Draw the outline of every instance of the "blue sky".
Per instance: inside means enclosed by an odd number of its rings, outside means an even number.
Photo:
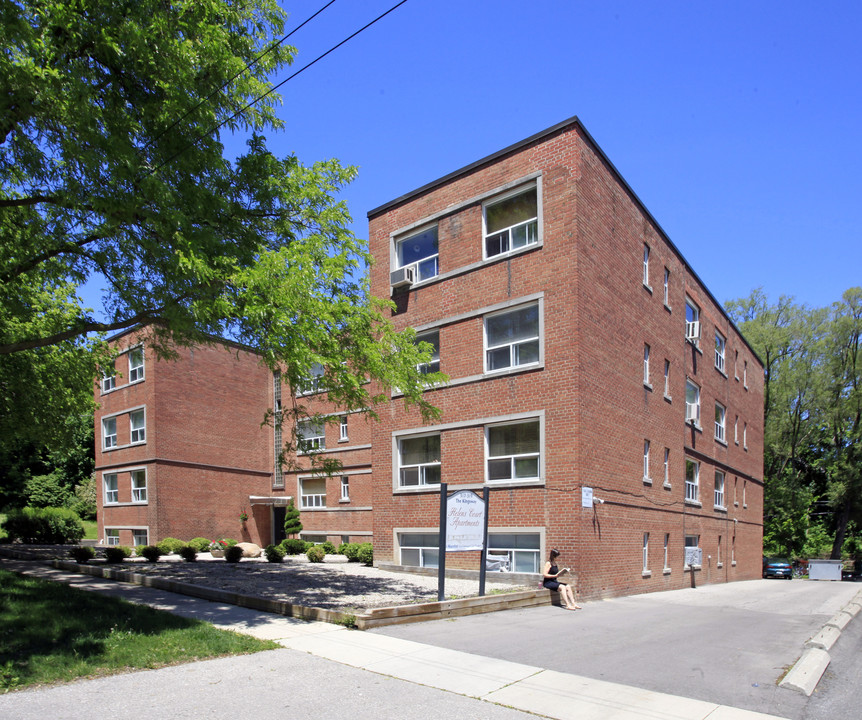
[[[773,301],[783,293],[811,306],[829,305],[849,287],[862,285],[862,239],[858,217],[862,202],[862,81],[861,4],[857,2],[637,2],[412,0],[281,88],[286,131],[268,139],[278,153],[294,152],[305,162],[334,157],[359,167],[359,177],[345,193],[358,235],[367,236],[366,211],[576,114],[715,296],[721,301],[744,296],[761,285]],[[289,40],[299,51],[295,64],[275,80],[304,65],[395,4],[396,0],[340,0]],[[326,3],[284,2],[295,27]]]

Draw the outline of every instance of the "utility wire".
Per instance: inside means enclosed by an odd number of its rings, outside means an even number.
[[[201,135],[195,140],[185,146],[150,171],[147,176],[154,174],[206,137],[217,131],[242,113],[250,107],[266,97],[339,48],[364,31],[407,2],[408,0],[401,1],[331,48],[285,79],[275,85],[266,92],[248,103],[230,116]]]
[[[279,40],[273,43],[265,50],[256,57],[242,69],[172,123],[144,146],[143,152],[186,118],[193,113],[223,90],[231,83],[252,67],[264,57],[282,44],[291,36],[319,15],[337,0],[331,0],[328,3]]]

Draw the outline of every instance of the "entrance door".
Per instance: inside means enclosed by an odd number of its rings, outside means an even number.
[[[272,509],[273,534],[273,544],[277,545],[286,538],[284,527],[286,508],[283,506],[279,506]]]

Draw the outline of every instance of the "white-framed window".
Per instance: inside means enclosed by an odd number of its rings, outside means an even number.
[[[108,392],[116,387],[116,375],[113,367],[111,370],[103,372],[101,380],[101,390],[103,393]]]
[[[297,423],[297,427],[298,449],[300,454],[309,453],[325,449],[325,422],[320,418],[319,420],[302,420]]]
[[[437,568],[439,564],[439,533],[399,533],[400,564],[406,566]]]
[[[722,555],[722,537],[723,536],[719,535],[717,545],[717,567],[721,568],[723,564]]]
[[[146,471],[142,469],[140,470],[134,470],[130,472],[131,480],[132,502],[141,503],[147,503],[147,480]]]
[[[130,350],[128,354],[129,372],[129,383],[134,383],[144,379],[144,354],[142,346]]]
[[[487,480],[490,482],[539,479],[540,475],[540,423],[536,420],[515,423],[485,426]]]
[[[426,333],[418,334],[416,338],[417,343],[421,342],[430,343],[433,347],[432,355],[430,361],[419,365],[418,369],[421,374],[426,375],[440,371],[440,347],[439,330],[435,330]]]
[[[745,421],[743,424],[743,446],[744,450],[748,451],[747,438],[747,424]]]
[[[688,341],[696,345],[699,343],[700,333],[700,325],[699,308],[692,300],[686,297],[686,315],[685,338]]]
[[[652,482],[650,475],[650,441],[645,438],[643,448],[643,482]]]
[[[737,381],[739,380],[738,371],[738,367],[739,351],[735,349],[734,360],[734,377]]]
[[[664,395],[667,399],[671,397],[670,392],[669,378],[670,372],[670,361],[667,359],[665,359],[664,364]]]
[[[105,544],[108,546],[116,546],[120,544],[120,533],[119,529],[109,529],[105,528]]]
[[[670,271],[666,266],[664,270],[663,295],[664,304],[666,307],[670,307],[669,302],[669,285]]]
[[[116,417],[106,418],[102,420],[102,426],[103,448],[106,449],[112,448],[117,446],[117,428]]]
[[[715,367],[722,373],[726,372],[725,371],[726,340],[720,332],[716,331],[715,334],[715,355],[714,359]]]
[[[150,544],[148,542],[148,530],[144,529],[133,529],[132,532],[134,545],[137,546]]]
[[[341,441],[345,441],[349,439],[348,434],[348,416],[343,414],[340,418],[339,427],[339,438]]]
[[[715,402],[715,417],[714,421],[715,427],[715,439],[723,443],[725,442],[726,431],[725,433],[726,425],[726,408],[721,403]]]
[[[735,548],[735,536],[734,534],[731,538],[731,563],[734,567],[736,565]]]
[[[693,460],[686,458],[685,463],[685,498],[686,502],[691,502],[695,503],[699,502],[699,463]]]
[[[747,376],[747,364],[748,366],[747,360],[744,360],[743,367],[743,385],[746,390],[748,389]]]
[[[401,438],[398,443],[399,481],[399,487],[412,487],[430,485],[439,485],[441,478],[441,437],[439,433]]]
[[[669,458],[670,452],[669,448],[664,448],[664,455],[663,468],[664,478],[663,483],[665,487],[670,487]]]
[[[300,507],[303,509],[322,508],[326,507],[326,478],[302,478],[299,480],[300,488]]]
[[[439,273],[439,263],[438,228],[435,224],[396,242],[396,257],[398,268],[413,267],[416,282],[436,277]]]
[[[506,568],[513,572],[536,573],[540,572],[542,561],[540,550],[540,533],[511,533],[489,532],[487,556],[490,560],[500,560],[500,569]]]
[[[738,433],[738,427],[739,417],[740,416],[736,415],[734,425],[734,442],[737,446],[739,444]]]
[[[485,372],[491,372],[537,364],[540,360],[540,323],[538,302],[515,309],[489,315],[484,318],[485,340]]]
[[[340,499],[343,501],[348,501],[350,496],[349,493],[349,476],[343,475],[345,476],[341,476],[340,489]]]
[[[650,384],[650,369],[649,365],[650,347],[648,344],[644,344],[643,367],[643,381],[644,385],[649,386]]]
[[[104,501],[105,505],[111,504],[115,504],[119,502],[118,482],[118,476],[114,473],[106,473],[103,475],[104,495]]]
[[[650,532],[643,532],[643,545],[642,550],[643,572],[648,574],[649,570],[649,542]]]
[[[130,423],[130,442],[133,444],[144,443],[146,440],[146,432],[145,411],[142,409],[129,413]]]
[[[742,494],[742,498],[743,508],[747,508],[746,492],[747,490],[747,480],[744,480],[743,483]]]
[[[646,244],[644,244],[643,257],[643,285],[649,288],[649,269],[650,247]]]
[[[686,421],[698,426],[700,425],[700,387],[690,380],[686,380]]]
[[[312,534],[300,533],[300,537],[303,541],[310,542],[317,544],[321,544],[327,541],[327,536],[324,534]]]
[[[716,470],[715,475],[714,506],[721,509],[725,509],[725,475],[723,472]]]
[[[663,557],[663,568],[666,573],[670,569],[669,562],[669,544],[670,534],[665,532],[664,536]]]
[[[486,258],[507,254],[538,242],[538,200],[537,187],[534,185],[525,190],[520,189],[505,197],[486,203],[484,207],[485,236],[484,247]]]
[[[325,369],[321,363],[313,362],[310,367],[308,375],[301,378],[297,394],[302,395],[309,395],[325,391],[324,375]]]

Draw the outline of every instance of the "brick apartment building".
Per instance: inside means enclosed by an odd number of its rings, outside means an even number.
[[[570,119],[369,212],[372,293],[394,299],[396,327],[412,327],[437,349],[432,365],[451,377],[447,386],[427,391],[443,414],[435,425],[425,425],[395,397],[376,423],[336,412],[330,424],[302,428],[307,447],[343,461],[340,475],[324,479],[305,474],[301,455],[283,471],[275,461],[276,431],[260,421],[287,390],[248,351],[229,344],[183,351],[178,362],[156,362],[139,333],[118,336],[120,378],[104,379],[97,390],[97,465],[103,488],[98,522],[105,541],[126,544],[172,536],[241,537],[264,545],[279,538],[285,498],[297,498],[306,539],[373,540],[376,563],[436,567],[440,481],[452,490],[489,488],[489,552],[512,572],[539,572],[550,548],[557,547],[577,575],[582,597],[599,597],[682,587],[691,583],[685,568],[686,547],[701,548],[699,583],[759,578],[762,547],[763,366],[721,307],[577,119]],[[447,556],[447,567],[478,568],[476,552]],[[325,394],[311,385],[301,400],[326,411]]]

